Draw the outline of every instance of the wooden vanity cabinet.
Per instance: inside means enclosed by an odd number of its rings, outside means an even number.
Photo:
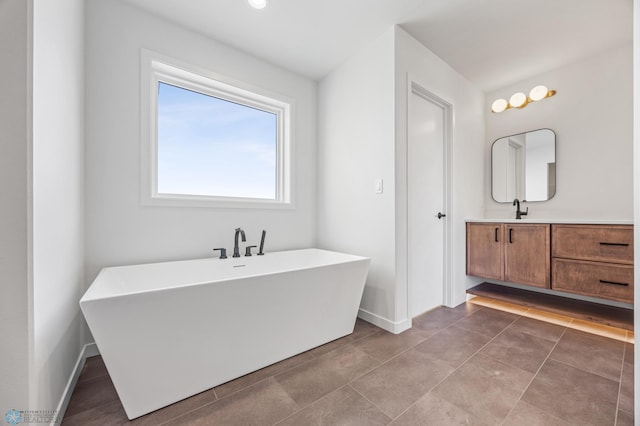
[[[548,224],[467,222],[467,257],[466,262],[467,274],[492,279],[533,286],[628,303],[634,303],[634,240],[633,225]]]
[[[633,273],[633,225],[570,225],[554,224],[552,234],[553,239],[552,264],[552,288],[557,290],[629,303],[633,303],[634,284]]]
[[[495,279],[544,288],[550,288],[550,225],[543,224],[488,223],[470,222],[467,225],[467,274],[486,278]]]

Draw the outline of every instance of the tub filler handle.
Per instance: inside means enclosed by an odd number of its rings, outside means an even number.
[[[251,249],[258,247],[255,245],[251,245],[253,246],[247,246],[245,252],[245,256],[252,256]]]
[[[219,259],[225,259],[227,258],[226,253],[226,248],[214,248],[213,251],[220,251],[220,254]]]
[[[266,230],[263,230],[262,233],[260,245],[259,250],[260,251],[256,254],[259,255],[259,256],[264,255],[264,250],[263,252],[266,234]]]

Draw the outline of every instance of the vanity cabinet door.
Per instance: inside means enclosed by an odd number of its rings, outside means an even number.
[[[550,288],[550,226],[546,224],[506,224],[505,229],[505,257],[504,280],[511,282],[545,288]]]
[[[504,252],[503,236],[504,225],[493,223],[467,223],[467,243],[466,247],[467,251],[466,267],[468,275],[504,280],[504,262],[503,264]]]

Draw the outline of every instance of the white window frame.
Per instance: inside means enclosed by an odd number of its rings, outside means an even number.
[[[294,104],[291,100],[214,73],[197,68],[146,50],[141,49],[141,200],[143,205],[195,207],[291,209],[294,207],[293,169],[293,147],[291,142]],[[158,193],[157,142],[157,126],[158,86],[161,82],[275,114],[277,118],[276,153],[276,199],[268,199],[237,197]],[[242,165],[238,164],[238,172],[242,174]]]

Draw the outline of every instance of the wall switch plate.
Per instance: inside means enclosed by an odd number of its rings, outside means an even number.
[[[383,180],[382,178],[378,178],[376,179],[375,180],[375,194],[382,194],[383,192]]]

